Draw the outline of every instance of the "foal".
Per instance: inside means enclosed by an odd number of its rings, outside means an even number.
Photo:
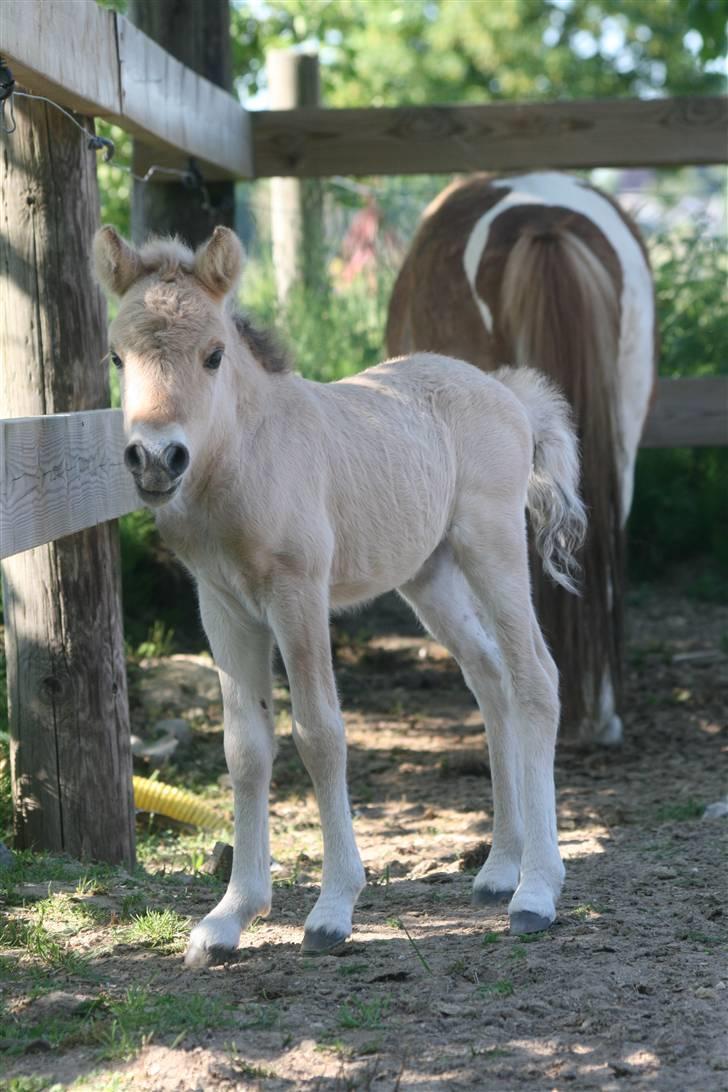
[[[546,379],[526,369],[505,369],[490,377],[463,363],[423,352],[326,386],[296,376],[231,306],[243,262],[236,235],[222,227],[194,254],[175,240],[153,240],[137,252],[107,226],[95,238],[96,267],[101,281],[122,299],[110,332],[112,360],[121,373],[128,464],[143,502],[156,510],[160,533],[196,578],[202,618],[220,674],[224,705],[224,747],[234,789],[235,828],[233,873],[225,897],[192,931],[186,961],[196,966],[229,957],[252,918],[269,913],[271,898],[267,800],[274,750],[271,661],[274,640],[282,655],[292,694],[294,738],[316,789],[325,851],[320,895],[305,924],[304,952],[330,952],[351,934],[353,907],[366,879],[354,837],[347,792],[345,734],[334,681],[328,626],[329,612],[397,588],[430,631],[456,656],[487,724],[494,799],[492,851],[473,884],[476,905],[508,899],[513,932],[541,931],[553,921],[563,874],[556,833],[553,756],[559,713],[557,673],[534,616],[530,597],[525,511],[528,507],[543,565],[556,581],[573,590],[574,554],[584,535],[586,517],[577,493],[578,457],[567,406]]]

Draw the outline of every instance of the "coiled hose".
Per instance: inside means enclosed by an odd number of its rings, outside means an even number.
[[[217,829],[224,824],[212,809],[195,795],[187,791],[150,779],[133,775],[134,804],[138,810],[165,816],[174,820],[206,829]]]

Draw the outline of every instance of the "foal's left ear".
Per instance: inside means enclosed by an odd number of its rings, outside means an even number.
[[[242,245],[234,232],[227,227],[217,226],[210,239],[199,247],[195,254],[194,269],[195,275],[214,296],[223,298],[236,288],[241,275],[244,257]]]

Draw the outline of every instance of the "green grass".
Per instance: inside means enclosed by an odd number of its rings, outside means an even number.
[[[382,1027],[389,1005],[388,999],[374,998],[368,1001],[357,999],[348,1004],[342,1005],[339,1009],[337,1021],[340,1028],[353,1029],[367,1028],[372,1029]]]
[[[510,979],[501,979],[491,983],[483,984],[477,988],[477,993],[482,997],[488,997],[496,995],[505,997],[510,996],[514,993],[515,988]]]
[[[168,909],[160,910],[147,909],[143,914],[133,918],[127,932],[128,942],[168,953],[181,952],[184,948],[191,921]]]
[[[655,817],[658,822],[662,822],[675,821],[680,822],[692,820],[701,817],[703,813],[705,805],[699,801],[692,798],[686,801],[662,806],[656,810]]]
[[[43,906],[36,913],[31,921],[18,918],[9,918],[0,928],[0,948],[21,949],[25,955],[45,968],[72,974],[81,974],[86,968],[86,962],[48,929],[43,921],[48,906]]]

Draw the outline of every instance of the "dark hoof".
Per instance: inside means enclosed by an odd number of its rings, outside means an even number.
[[[541,932],[548,929],[552,923],[553,919],[528,911],[516,911],[509,917],[510,934],[518,935]]]
[[[477,907],[494,905],[509,902],[513,896],[514,890],[493,890],[483,887],[474,887],[472,894],[472,904]]]
[[[239,961],[239,949],[230,949],[219,946],[214,946],[210,948],[202,948],[195,946],[189,946],[183,958],[186,966],[192,969],[199,969],[222,965]]]
[[[301,951],[303,955],[336,955],[342,951],[348,938],[348,934],[336,932],[329,932],[322,929],[305,930]]]

